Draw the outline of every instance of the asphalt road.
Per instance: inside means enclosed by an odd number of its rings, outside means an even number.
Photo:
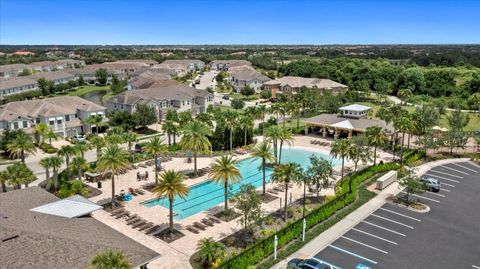
[[[429,192],[413,197],[430,206],[430,211],[426,213],[417,213],[390,203],[384,205],[324,249],[315,255],[315,257],[342,268],[467,268],[480,269],[480,167],[467,162],[463,163],[451,164],[436,167],[430,170],[426,174],[439,179],[443,185],[439,193]]]

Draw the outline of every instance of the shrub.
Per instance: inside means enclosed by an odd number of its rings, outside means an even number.
[[[262,91],[260,94],[261,98],[264,99],[269,99],[273,96],[272,95],[270,91]]]

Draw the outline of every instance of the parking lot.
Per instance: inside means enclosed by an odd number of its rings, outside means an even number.
[[[426,213],[418,213],[388,202],[378,209],[320,252],[315,255],[315,257],[341,268],[469,268],[480,269],[480,167],[469,162],[454,163],[436,167],[428,171],[425,175],[439,179],[443,185],[438,193],[428,192],[412,196],[430,207],[430,211]]]

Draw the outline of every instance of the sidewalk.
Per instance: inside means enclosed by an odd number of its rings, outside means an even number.
[[[284,260],[281,261],[271,268],[278,269],[285,269],[289,260],[299,257],[311,257],[322,250],[367,217],[376,210],[385,204],[387,198],[393,195],[397,195],[401,190],[398,183],[395,182],[381,192],[376,196],[340,221],[336,224],[321,234]],[[448,159],[431,162],[416,167],[416,172],[417,176],[421,176],[430,169],[437,166],[449,163],[460,162],[464,162],[470,160],[467,158],[463,158],[459,159]]]

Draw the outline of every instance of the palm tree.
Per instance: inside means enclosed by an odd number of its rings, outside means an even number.
[[[162,125],[162,130],[167,134],[168,140],[168,144],[170,147],[171,143],[171,136],[176,132],[178,128],[176,124],[173,120],[168,120],[168,119],[164,121]]]
[[[247,114],[248,115],[242,115],[239,119],[239,126],[244,129],[244,144],[246,147],[247,143],[247,133],[249,129],[253,127],[253,120],[251,116]]]
[[[58,150],[57,155],[65,158],[66,167],[68,176],[69,179],[71,177],[70,168],[70,158],[75,155],[76,152],[74,147],[69,145],[64,145]]]
[[[41,159],[39,163],[41,167],[45,169],[46,177],[46,181],[45,179],[46,184],[45,186],[48,191],[49,186],[50,172],[50,168],[53,168],[51,160],[51,157],[47,157],[42,159]]]
[[[120,171],[124,169],[128,164],[127,155],[126,151],[122,149],[117,145],[109,145],[103,151],[97,165],[98,169],[103,172],[107,172],[111,173],[112,186],[111,199],[111,204],[114,205],[115,201],[115,175]]]
[[[111,250],[107,250],[106,252],[100,253],[94,256],[91,261],[88,269],[131,269],[132,267],[126,256],[122,252]]]
[[[378,147],[383,145],[387,143],[388,139],[384,130],[379,126],[371,126],[366,129],[366,135],[368,139],[369,144],[374,147],[374,165],[376,165],[376,161],[377,153],[376,155],[377,149]]]
[[[80,155],[83,159],[86,151],[87,152],[90,148],[89,144],[88,144],[85,142],[76,142],[73,147],[76,155]]]
[[[155,173],[155,182],[158,183],[158,172],[157,174],[158,168],[158,156],[165,151],[165,148],[163,147],[161,138],[159,136],[155,136],[150,139],[145,146],[144,149],[147,154],[149,154],[154,157]]]
[[[207,136],[212,136],[212,131],[205,123],[197,121],[193,121],[188,123],[184,127],[182,131],[183,132],[183,136],[180,142],[180,146],[183,150],[188,151],[192,151],[194,154],[194,174],[197,175],[197,152],[206,151],[211,151],[212,146]]]
[[[6,168],[4,175],[3,173],[1,176],[5,178],[3,179],[9,183],[9,185],[14,186],[15,189],[21,189],[21,184],[25,184],[26,187],[28,187],[28,184],[36,179],[36,177],[33,172],[33,171],[29,169],[26,165],[20,162],[15,162]]]
[[[342,162],[341,173],[341,181],[343,184],[344,174],[344,166],[345,158],[348,158],[352,145],[350,141],[350,140],[343,138],[344,139],[339,139],[335,141],[331,148],[330,153],[333,157],[337,158],[341,158]]]
[[[8,177],[9,177],[8,173],[5,169],[4,171],[0,171],[0,185],[1,183],[2,192],[7,192],[6,182],[8,181]]]
[[[60,137],[51,129],[48,129],[45,134],[44,139],[48,139],[49,140],[49,144],[52,145],[52,140],[56,140],[55,141]]]
[[[267,107],[264,105],[260,105],[256,107],[257,111],[258,111],[259,117],[262,121],[262,135],[264,134],[265,128],[265,116],[267,112]]]
[[[401,104],[404,105],[406,104],[406,100],[412,96],[413,94],[411,90],[407,88],[408,89],[402,89],[398,91],[397,95],[401,100]]]
[[[404,147],[405,133],[409,131],[412,127],[412,123],[409,117],[405,116],[400,116],[394,123],[394,124],[399,131],[402,132],[401,146],[400,157],[400,163],[403,164],[403,153]]]
[[[114,133],[110,133],[104,138],[106,142],[106,144],[112,145],[110,144],[120,144],[124,143],[124,137],[122,135]]]
[[[209,267],[217,260],[225,256],[226,254],[226,249],[225,245],[220,242],[215,241],[214,239],[210,237],[211,238],[204,238],[198,241],[197,246],[197,250],[200,258],[204,264],[205,265]]]
[[[90,128],[91,132],[93,128],[95,125],[96,131],[97,136],[99,132],[98,128],[102,125],[103,121],[103,117],[100,115],[91,115],[85,120],[85,124],[86,123],[90,125]]]
[[[123,135],[123,137],[124,141],[128,143],[127,144],[128,152],[132,153],[132,149],[133,143],[134,143],[138,141],[138,138],[136,134],[132,132],[128,132]]]
[[[95,148],[96,148],[97,156],[97,160],[100,158],[101,152],[103,148],[106,144],[104,138],[100,136],[96,135],[89,140],[91,145]]]
[[[88,163],[85,158],[81,156],[76,156],[78,157],[73,158],[72,163],[72,169],[75,171],[77,171],[78,180],[81,180],[83,172],[84,171],[87,169],[88,169]]]
[[[25,154],[28,153],[33,154],[36,152],[36,148],[32,141],[32,140],[27,134],[23,133],[20,133],[6,145],[7,150],[10,152],[10,156],[14,158],[20,157],[22,163],[25,163]]]
[[[227,111],[225,114],[225,126],[228,128],[229,132],[229,144],[230,152],[232,152],[233,148],[233,136],[234,130],[236,126],[238,123],[238,112],[234,111]]]
[[[169,226],[170,232],[173,232],[173,204],[175,196],[185,199],[188,194],[189,189],[184,183],[184,175],[181,173],[174,170],[167,170],[160,175],[160,179],[156,186],[154,187],[153,192],[158,198],[168,198],[169,202]]]
[[[265,130],[265,140],[270,143],[272,143],[274,155],[275,158],[277,163],[278,163],[278,142],[280,138],[281,138],[283,134],[283,130],[280,126],[276,125],[272,125]]]
[[[289,145],[289,146],[293,145],[293,141],[294,141],[293,135],[291,131],[284,127],[283,127],[281,131],[281,136],[279,137],[280,145],[278,155],[278,163],[282,162],[281,161],[281,159],[283,144],[285,143]]]
[[[35,130],[34,130],[37,140],[38,143],[41,144],[45,141],[44,140],[45,135],[49,129],[47,125],[44,123],[39,123],[35,128]]]
[[[224,208],[226,213],[228,210],[228,187],[229,183],[235,183],[241,181],[241,175],[239,170],[236,165],[237,165],[237,160],[233,159],[233,156],[229,155],[222,155],[214,160],[211,171],[209,174],[209,178],[213,181],[218,183],[222,183],[224,186]]]
[[[253,158],[257,159],[257,158],[262,160],[263,185],[262,191],[264,197],[266,194],[266,161],[273,162],[275,159],[273,155],[272,154],[272,149],[270,145],[266,142],[264,141],[260,143],[254,148],[253,149],[251,155]]]
[[[271,176],[272,182],[278,183],[285,184],[284,210],[284,221],[287,221],[288,217],[287,211],[288,201],[288,189],[290,181],[296,182],[300,180],[301,174],[301,169],[299,165],[294,163],[286,163],[282,164],[277,164],[274,169],[274,171]]]
[[[47,157],[50,159],[50,161],[54,176],[54,187],[55,191],[59,189],[60,183],[59,177],[58,170],[61,166],[63,162],[63,160],[61,157],[57,156],[56,156]]]

